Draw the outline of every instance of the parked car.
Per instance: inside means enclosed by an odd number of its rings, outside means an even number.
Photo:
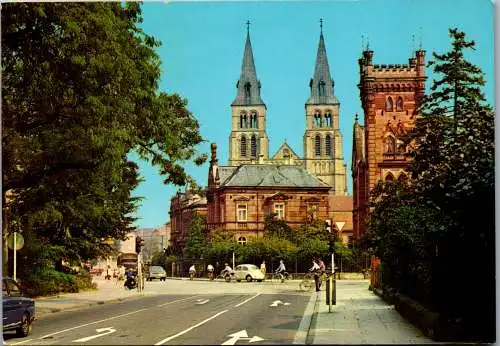
[[[23,296],[21,289],[16,281],[9,277],[4,277],[2,280],[3,302],[3,331],[15,330],[20,337],[26,337],[32,332],[32,323],[35,319],[35,303],[33,299]]]
[[[239,283],[241,280],[245,280],[251,283],[254,279],[255,280],[259,282],[263,281],[265,277],[264,275],[256,265],[252,264],[243,264],[236,266],[236,267],[234,271],[234,277]]]
[[[160,279],[161,281],[165,281],[167,276],[166,272],[163,267],[159,266],[151,266],[147,272],[146,273],[146,278],[148,281],[152,281],[154,279]]]

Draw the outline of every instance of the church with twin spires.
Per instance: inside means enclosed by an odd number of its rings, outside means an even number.
[[[313,76],[309,83],[310,95],[305,104],[305,129],[303,139],[304,157],[299,157],[287,143],[283,143],[272,157],[269,156],[269,140],[266,127],[267,107],[261,97],[261,84],[257,76],[253,55],[249,32],[247,34],[240,77],[236,85],[236,96],[231,105],[231,133],[229,139],[229,166],[238,166],[242,164],[259,164],[298,165],[331,187],[331,194],[339,196],[347,195],[347,167],[344,161],[342,148],[343,138],[339,126],[339,111],[340,103],[334,93],[334,82],[331,76],[328,61],[323,34],[321,30]]]

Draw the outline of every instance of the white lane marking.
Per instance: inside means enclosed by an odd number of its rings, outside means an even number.
[[[241,331],[231,334],[227,335],[230,337],[228,340],[221,344],[222,345],[235,345],[238,340],[248,340],[250,344],[251,343],[266,340],[258,336],[254,336],[251,338],[248,337],[248,334],[246,330],[241,330]]]
[[[28,340],[23,340],[23,341],[11,344],[8,344],[9,345],[19,345],[33,340],[35,339],[26,339]],[[4,343],[6,346],[7,344],[8,343]]]
[[[217,317],[222,314],[228,311],[229,310],[224,310],[202,321],[197,324],[182,331],[174,335],[168,337],[156,343],[155,345],[161,345],[165,343],[194,329]]]
[[[205,299],[205,300],[200,299],[194,304],[198,305],[202,305],[207,303],[208,301],[209,303],[209,299]]]
[[[193,296],[186,298],[176,300],[162,304],[161,304],[156,307],[160,307],[164,306],[178,302],[188,300],[193,298],[197,296],[196,295],[194,296]]]
[[[126,316],[137,313],[142,311],[149,310],[147,309],[142,309],[120,315],[115,316],[101,320],[84,324],[74,327],[63,330],[49,334],[45,335],[39,339],[42,339],[55,335],[69,331],[83,327],[90,325],[99,323],[103,322],[117,318]]]
[[[251,297],[240,303],[235,306],[236,307],[238,307],[255,298],[261,294],[262,293],[257,293],[257,294]]]
[[[115,329],[111,327],[105,327],[107,328],[102,328],[96,329],[96,331],[98,334],[87,337],[82,338],[75,340],[72,341],[75,342],[84,342],[109,334],[116,332],[116,329]]]
[[[281,304],[286,306],[291,304],[288,302],[284,302],[280,300],[277,300],[273,302],[270,306],[272,307],[276,307],[280,304]]]

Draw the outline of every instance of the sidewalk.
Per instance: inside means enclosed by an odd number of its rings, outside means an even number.
[[[94,305],[120,301],[124,299],[140,296],[143,293],[138,293],[136,289],[132,290],[126,290],[123,286],[123,281],[117,284],[115,280],[109,280],[98,279],[93,282],[96,282],[98,286],[97,290],[74,293],[63,293],[55,296],[35,298],[37,319],[49,314],[61,311],[69,311],[83,308]]]
[[[368,290],[369,280],[342,280],[337,282],[337,294],[336,305],[331,306],[333,311],[329,314],[329,307],[326,303],[326,294],[324,290],[317,292],[316,302],[307,344],[411,344],[436,343],[423,335],[417,328],[412,325],[397,312],[394,307],[389,305],[373,293]]]

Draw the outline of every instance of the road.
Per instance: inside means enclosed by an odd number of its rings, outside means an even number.
[[[305,311],[312,294],[298,291],[298,282],[288,282],[284,284],[267,282],[259,283],[235,283],[167,280],[167,282],[146,282],[146,295],[117,303],[100,305],[76,311],[60,313],[45,317],[35,322],[32,335],[22,340],[12,338],[6,342],[10,345],[20,344],[39,345],[71,345],[141,344],[154,345],[223,344],[227,345],[256,344],[291,344],[296,337]]]

